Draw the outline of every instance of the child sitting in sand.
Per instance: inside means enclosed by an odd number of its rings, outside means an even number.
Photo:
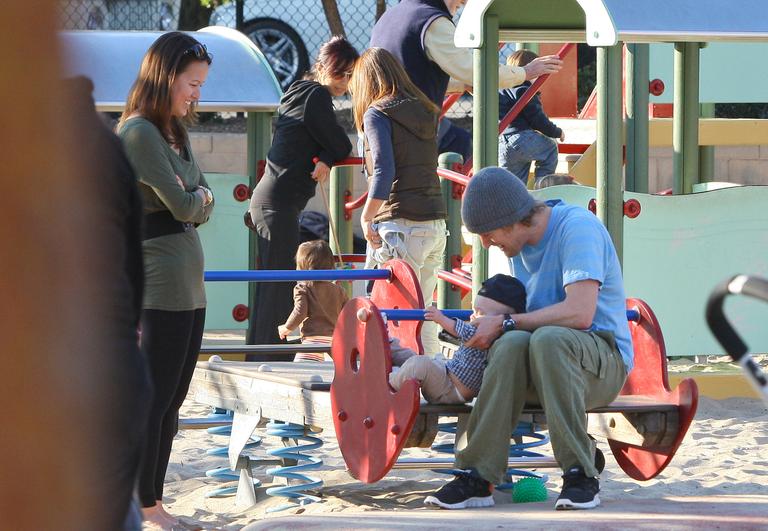
[[[475,334],[476,328],[470,324],[459,319],[450,319],[433,305],[425,309],[425,318],[438,324],[451,334],[460,338],[461,344],[452,359],[446,361],[441,359],[418,355],[410,349],[398,348],[397,343],[393,344],[393,364],[402,366],[390,372],[390,384],[395,390],[399,389],[406,380],[413,379],[420,381],[423,396],[428,402],[445,404],[462,403],[472,400],[478,394],[487,362],[487,351],[469,347],[464,344]],[[526,312],[526,293],[524,285],[517,279],[508,275],[497,274],[484,282],[475,299],[473,316],[514,314]]]
[[[299,328],[302,343],[323,343],[330,344],[335,324],[342,308],[348,299],[345,289],[333,282],[327,281],[298,281],[293,291],[294,305],[293,310],[283,325],[278,326],[278,333],[281,339],[285,339],[293,329]],[[315,240],[299,244],[296,256],[296,270],[334,269],[334,256],[327,242],[323,240]],[[325,357],[323,353],[297,353],[293,361],[324,361]]]

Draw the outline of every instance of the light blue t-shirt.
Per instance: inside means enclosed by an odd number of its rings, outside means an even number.
[[[520,254],[510,260],[512,274],[525,284],[527,292],[527,311],[532,311],[559,303],[565,299],[565,285],[584,280],[594,280],[600,283],[596,311],[590,331],[609,331],[613,333],[628,372],[633,368],[633,349],[626,314],[626,302],[621,269],[615,249],[607,231],[595,215],[583,208],[565,204],[560,200],[550,200],[545,203],[553,209],[544,236],[536,246],[525,245]]]

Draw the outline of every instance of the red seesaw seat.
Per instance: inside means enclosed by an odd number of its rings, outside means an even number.
[[[638,480],[648,480],[656,476],[669,464],[682,441],[694,417],[698,403],[698,388],[696,382],[690,378],[683,380],[674,390],[670,389],[668,378],[666,350],[662,333],[655,315],[648,305],[640,299],[630,298],[627,302],[627,308],[637,310],[640,315],[639,321],[629,321],[635,355],[635,365],[620,393],[621,397],[641,397],[652,400],[659,405],[666,404],[676,406],[677,421],[674,429],[670,431],[670,437],[650,446],[643,446],[607,439],[612,451],[620,467],[632,478]]]

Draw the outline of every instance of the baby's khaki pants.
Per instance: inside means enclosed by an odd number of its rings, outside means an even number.
[[[401,367],[394,367],[389,377],[390,385],[398,391],[406,380],[415,379],[420,383],[422,395],[429,403],[440,404],[458,404],[466,402],[450,378],[444,360],[424,355],[418,355],[409,349],[398,347],[393,354],[393,363]]]

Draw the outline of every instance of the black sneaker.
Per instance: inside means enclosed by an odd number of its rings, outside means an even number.
[[[461,509],[475,507],[487,507],[495,505],[492,495],[492,484],[478,475],[473,469],[456,473],[456,477],[437,491],[434,495],[427,496],[424,501],[425,505],[447,509]]]
[[[582,467],[576,466],[568,470],[563,476],[563,487],[554,507],[558,510],[579,509],[588,509],[597,507],[600,503],[599,494],[599,482],[597,478],[589,477],[585,475]]]

